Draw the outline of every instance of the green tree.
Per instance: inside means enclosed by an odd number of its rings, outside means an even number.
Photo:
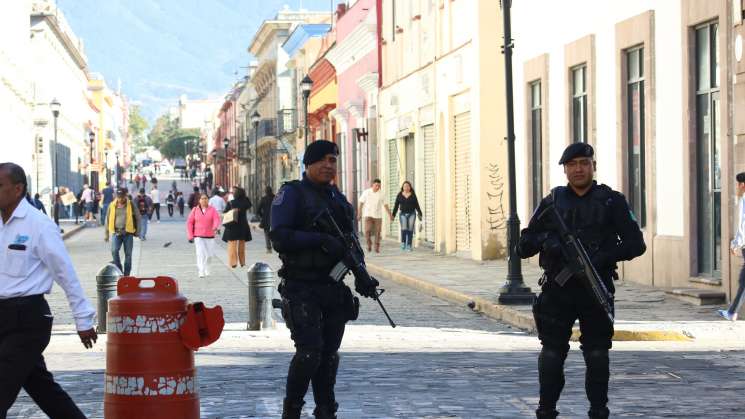
[[[131,134],[133,139],[135,152],[142,152],[147,145],[148,139],[144,132],[150,127],[148,121],[142,116],[140,107],[137,105],[130,105],[129,114],[129,131]]]
[[[163,156],[170,159],[176,157],[184,157],[186,153],[191,154],[195,153],[197,141],[200,137],[200,129],[185,129],[177,128],[177,129],[169,133],[170,134],[163,144],[163,145],[158,148]],[[185,145],[186,141],[190,144]]]

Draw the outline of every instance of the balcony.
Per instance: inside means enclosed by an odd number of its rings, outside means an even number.
[[[237,158],[243,160],[247,160],[251,159],[251,155],[249,142],[247,141],[241,141],[238,143],[237,154]]]
[[[294,109],[284,109],[279,111],[278,112],[278,131],[279,135],[282,135],[294,132],[297,128],[297,111]]]
[[[258,137],[259,139],[270,136],[275,136],[277,131],[276,128],[277,120],[274,118],[264,118],[259,121],[258,128]]]

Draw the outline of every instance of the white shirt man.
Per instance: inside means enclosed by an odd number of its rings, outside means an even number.
[[[97,337],[93,327],[95,312],[91,304],[85,297],[80,283],[56,225],[24,199],[27,190],[25,174],[21,167],[12,163],[0,163],[0,312],[2,316],[0,323],[0,362],[2,369],[0,376],[0,417],[5,417],[22,387],[51,417],[80,418],[85,417],[70,398],[53,380],[44,363],[42,353],[50,340],[53,316],[43,295],[50,293],[53,282],[57,282],[66,294],[80,338],[85,347],[90,348]]]
[[[217,210],[218,214],[222,214],[224,212],[226,205],[225,199],[219,194],[214,194],[209,200],[209,205],[213,207]]]
[[[363,221],[363,229],[367,245],[367,250],[371,251],[373,241],[371,237],[375,236],[375,251],[379,253],[381,234],[383,211],[384,208],[388,214],[389,218],[392,218],[392,214],[381,190],[381,180],[375,179],[370,188],[365,190],[360,197],[359,202],[358,221],[361,217]]]

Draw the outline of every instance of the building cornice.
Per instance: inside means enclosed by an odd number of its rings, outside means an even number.
[[[368,54],[374,51],[377,45],[376,36],[377,29],[375,24],[371,23],[366,20],[361,23],[347,36],[343,40],[337,41],[335,47],[329,51],[326,57],[334,66],[338,74],[342,73]]]
[[[275,32],[281,30],[288,30],[294,22],[290,21],[268,20],[263,22],[261,26],[252,40],[248,48],[248,52],[257,57],[258,57],[260,53],[265,47]]]
[[[48,25],[57,38],[80,69],[87,73],[87,58],[84,54],[82,41],[76,37],[67,23],[63,16],[58,15],[59,11],[50,3],[38,3],[36,2],[32,4],[31,18],[35,18],[46,21]]]

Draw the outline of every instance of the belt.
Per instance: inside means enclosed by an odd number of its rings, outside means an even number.
[[[36,295],[13,297],[4,299],[0,299],[0,307],[18,306],[31,303],[36,302],[44,301],[44,294],[36,294]]]

